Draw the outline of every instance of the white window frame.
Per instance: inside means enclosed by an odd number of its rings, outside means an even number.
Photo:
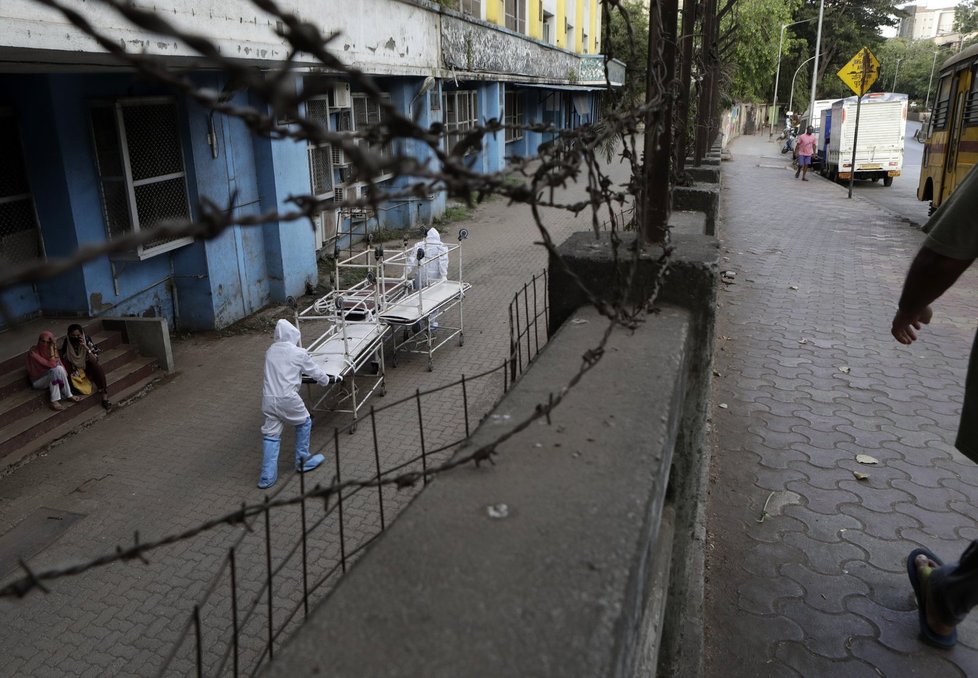
[[[142,186],[177,179],[183,179],[183,190],[187,208],[186,220],[192,220],[191,204],[187,179],[183,145],[181,141],[180,124],[176,99],[168,96],[117,99],[109,101],[99,101],[93,102],[92,108],[111,108],[114,114],[115,130],[122,164],[123,176],[105,175],[99,166],[97,146],[97,140],[91,118],[90,127],[93,137],[93,145],[105,220],[106,238],[111,239],[112,235],[109,229],[109,220],[103,183],[107,180],[124,182],[129,223],[126,234],[141,232],[135,189]],[[177,153],[180,159],[181,171],[137,180],[132,178],[132,169],[124,118],[124,109],[128,107],[163,104],[172,105],[178,146]],[[110,258],[121,260],[143,260],[169,252],[193,242],[193,237],[186,236],[153,246],[139,245],[131,253],[112,254]]]
[[[505,139],[506,143],[522,140],[524,137],[524,129],[514,129],[513,126],[523,124],[523,118],[524,114],[523,105],[523,98],[518,90],[507,87],[505,94],[505,110],[503,118],[505,127]]]
[[[466,132],[478,125],[478,91],[474,89],[470,90],[463,90],[442,91],[442,104],[445,134],[444,145],[446,152],[450,152],[454,146]],[[463,119],[459,118],[459,101],[467,101],[469,116]],[[466,150],[466,155],[473,153],[474,149]],[[448,119],[451,112],[454,116],[455,120]]]
[[[458,8],[461,13],[469,15],[482,20],[482,4],[481,0],[460,0]]]
[[[527,0],[503,0],[504,12],[504,24],[506,28],[518,33],[526,33],[527,17]]]

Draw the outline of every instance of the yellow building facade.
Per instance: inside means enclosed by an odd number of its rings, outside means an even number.
[[[485,17],[487,21],[509,28],[533,38],[579,54],[598,54],[600,49],[601,13],[600,0],[485,0]]]

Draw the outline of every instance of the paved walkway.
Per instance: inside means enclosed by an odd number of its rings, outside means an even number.
[[[29,561],[36,570],[71,564],[113,551],[117,544],[130,545],[137,529],[143,542],[189,528],[238,508],[242,502],[260,503],[264,493],[256,489],[260,459],[260,398],[263,355],[271,339],[270,331],[201,336],[174,341],[177,375],[143,399],[67,439],[0,481],[0,535],[29,520],[47,527],[55,510],[83,516]],[[264,642],[263,535],[228,526],[153,553],[149,565],[133,563],[114,565],[53,583],[49,595],[34,593],[22,601],[0,600],[0,676],[155,675],[233,544],[238,544],[239,589],[261,603],[244,628],[243,658],[251,663]],[[402,356],[397,368],[388,367],[388,396],[371,401],[377,406],[502,365],[509,351],[508,305],[515,292],[546,266],[547,256],[527,208],[495,199],[479,207],[471,220],[453,225],[444,238],[453,243],[459,226],[470,230],[464,245],[465,279],[474,285],[465,302],[465,346],[449,344],[437,353],[430,373],[422,356]],[[411,401],[377,418],[381,464],[386,469],[418,453],[417,409]],[[464,434],[460,389],[443,391],[426,402],[425,444],[428,450]],[[341,434],[342,478],[370,478],[375,466],[370,424],[360,426],[355,435]],[[374,496],[363,493],[343,507],[348,549],[379,531],[381,518]],[[349,423],[349,415],[316,414],[311,444],[327,453],[329,463],[306,478],[310,483],[329,483],[335,471],[332,426]],[[207,666],[217,661],[214,625],[229,638],[225,574],[211,603],[203,609]],[[338,565],[339,545],[335,520],[311,536],[309,548],[316,578]],[[498,371],[496,378],[467,384],[473,427],[502,394],[503,377]],[[292,566],[276,576],[276,619],[285,619],[286,607],[296,605],[302,578]],[[562,212],[544,211],[557,243],[574,231],[590,229],[589,213],[573,218]],[[298,540],[297,513],[274,520],[275,561]],[[411,499],[415,490],[384,490],[386,521]],[[193,642],[184,645],[172,667],[185,675],[192,671]],[[298,493],[298,478],[290,471],[275,488],[286,496]],[[281,475],[291,451],[291,432],[285,432]],[[583,198],[583,186],[564,195],[570,203]],[[628,174],[620,167],[613,172],[623,182]],[[4,584],[14,573],[0,572]],[[309,523],[318,518],[310,507]]]
[[[917,615],[904,567],[906,554],[923,545],[953,561],[977,534],[978,468],[953,449],[967,358],[978,315],[978,270],[969,271],[935,308],[934,322],[911,348],[892,340],[888,329],[906,270],[924,235],[874,205],[859,199],[847,200],[845,190],[817,177],[797,182],[767,135],[737,139],[732,146],[733,162],[724,163],[724,269],[736,271],[735,283],[721,289],[713,415],[717,443],[711,476],[707,596],[708,676],[978,676],[978,614],[960,626],[958,647],[948,652],[931,649],[917,639]],[[859,453],[879,459],[877,466],[856,463]]]

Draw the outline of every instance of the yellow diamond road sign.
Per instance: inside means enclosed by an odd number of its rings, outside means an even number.
[[[877,59],[869,49],[864,47],[843,68],[839,70],[837,74],[853,91],[858,96],[865,94],[876,81],[878,77],[880,65]]]

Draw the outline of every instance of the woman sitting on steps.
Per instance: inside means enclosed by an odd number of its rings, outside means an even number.
[[[75,381],[76,388],[80,388],[81,392],[86,395],[97,389],[101,397],[101,404],[106,411],[111,410],[112,405],[108,398],[105,372],[99,361],[98,355],[100,351],[92,339],[84,333],[82,326],[78,324],[71,324],[67,329],[67,335],[62,345],[60,353],[63,363],[73,379],[80,379],[83,386],[79,386],[79,381]]]
[[[82,399],[72,393],[67,372],[61,362],[56,348],[54,335],[50,331],[45,331],[40,334],[37,344],[27,353],[27,372],[33,388],[38,389],[48,388],[50,393],[50,408],[57,411],[63,410],[64,406],[59,402],[63,398],[76,402]]]

